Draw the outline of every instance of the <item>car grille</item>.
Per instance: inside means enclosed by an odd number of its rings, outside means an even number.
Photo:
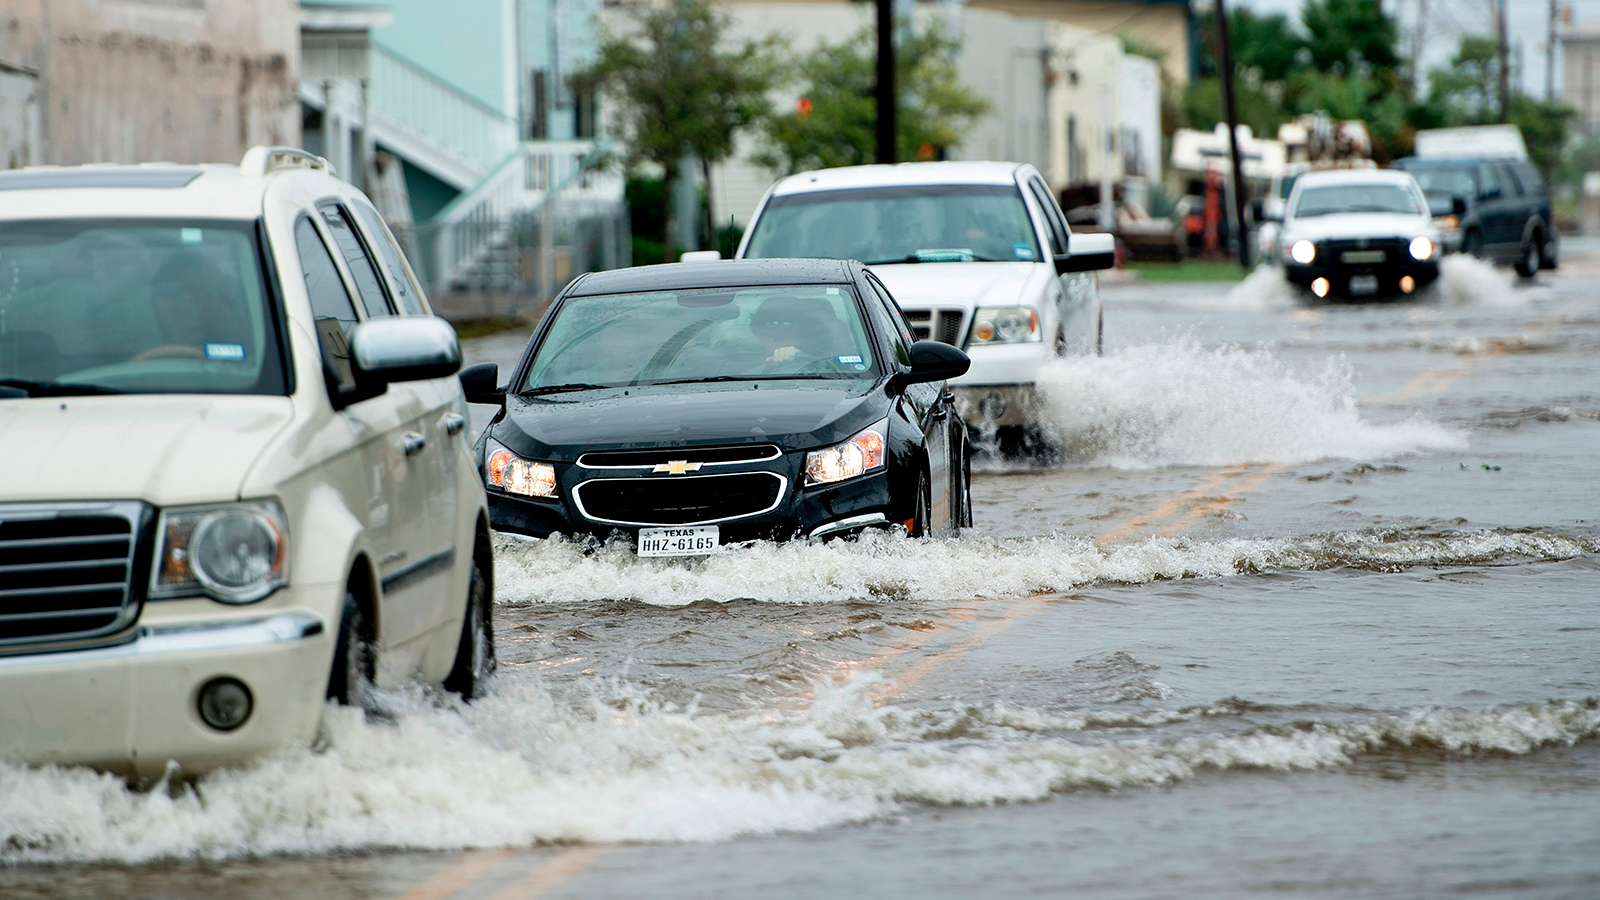
[[[148,573],[139,556],[141,536],[151,518],[140,503],[107,504],[0,505],[0,650],[45,642],[90,640],[114,634],[130,624],[137,613],[139,579]]]
[[[763,461],[777,458],[782,453],[777,446],[770,444],[756,444],[727,447],[647,449],[641,450],[601,451],[585,453],[578,459],[578,464],[586,468],[648,468],[677,461],[707,465],[716,465]]]
[[[1409,240],[1401,238],[1385,238],[1362,240],[1330,240],[1317,243],[1317,261],[1336,261],[1346,265],[1378,265],[1387,262],[1401,262],[1410,261],[1409,250]]]
[[[935,340],[960,347],[963,338],[966,314],[962,309],[936,309],[934,310],[902,310],[907,322],[911,327],[915,340]]]
[[[773,472],[753,472],[723,475],[678,477],[601,479],[584,482],[573,490],[581,514],[595,521],[629,525],[682,525],[710,523],[760,514],[777,507],[788,480]]]

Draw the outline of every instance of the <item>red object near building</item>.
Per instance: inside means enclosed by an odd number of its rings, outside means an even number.
[[[1207,256],[1219,255],[1221,249],[1220,232],[1222,218],[1223,182],[1221,174],[1216,169],[1207,169],[1205,177],[1204,229],[1204,250]]]

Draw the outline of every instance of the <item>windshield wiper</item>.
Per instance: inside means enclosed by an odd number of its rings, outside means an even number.
[[[524,396],[533,396],[545,394],[578,391],[607,389],[616,386],[585,383],[565,383],[536,388],[520,392]]]
[[[23,391],[27,397],[54,396],[108,395],[125,393],[120,390],[85,384],[77,384],[19,379],[0,379],[0,389],[10,388]],[[0,398],[4,397],[6,393],[0,393]]]

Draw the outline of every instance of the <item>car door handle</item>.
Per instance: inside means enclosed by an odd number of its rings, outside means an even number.
[[[403,437],[403,448],[406,456],[409,457],[421,452],[426,447],[426,439],[424,435],[416,432],[408,432]]]
[[[450,413],[444,417],[444,424],[447,435],[452,436],[456,435],[462,432],[466,425],[466,418],[459,414],[455,413]]]

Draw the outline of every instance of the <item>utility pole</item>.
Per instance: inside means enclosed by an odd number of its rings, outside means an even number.
[[[1549,0],[1549,16],[1546,55],[1546,97],[1547,103],[1554,101],[1554,77],[1556,50],[1556,27],[1558,11],[1558,0]]]
[[[1427,33],[1428,11],[1428,0],[1418,0],[1418,15],[1412,39],[1410,66],[1410,77],[1413,99],[1420,97],[1424,87],[1421,69]]]
[[[1511,95],[1510,78],[1507,0],[1496,0],[1496,21],[1499,68],[1499,121],[1506,124],[1509,120],[1509,111]]]
[[[897,141],[894,26],[894,10],[892,0],[876,0],[877,40],[876,81],[876,160],[883,165],[897,163]]]
[[[1236,241],[1240,265],[1247,269],[1250,265],[1250,251],[1245,213],[1245,185],[1243,180],[1241,158],[1238,142],[1238,117],[1234,86],[1234,70],[1231,54],[1231,44],[1224,0],[1215,0],[1215,6],[1218,35],[1218,59],[1229,141],[1232,177],[1233,210],[1235,214],[1233,236]]]

